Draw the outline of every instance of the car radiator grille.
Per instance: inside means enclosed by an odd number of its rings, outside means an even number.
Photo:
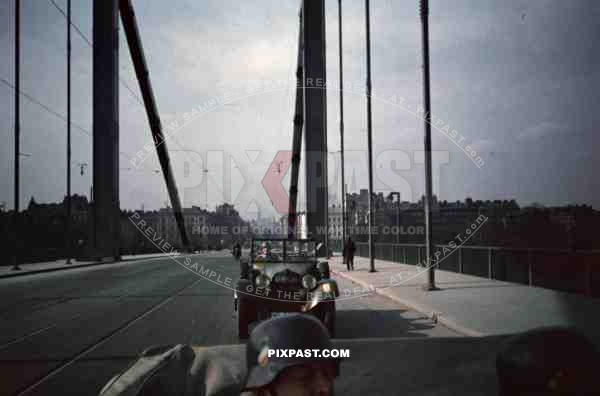
[[[272,281],[276,286],[284,288],[296,288],[301,287],[302,283],[300,275],[291,271],[287,270],[286,271],[280,272],[274,275]]]

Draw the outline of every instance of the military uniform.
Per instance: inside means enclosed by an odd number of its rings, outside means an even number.
[[[141,354],[140,358],[120,374],[112,378],[100,392],[100,396],[229,396],[240,396],[245,374],[243,365],[236,356],[226,355],[220,350],[212,348],[193,348],[187,345],[178,345],[173,346],[149,348]]]

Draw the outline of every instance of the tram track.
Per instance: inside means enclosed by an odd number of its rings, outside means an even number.
[[[126,321],[121,325],[93,343],[81,349],[80,352],[65,360],[59,365],[48,372],[33,382],[17,391],[14,395],[24,395],[28,394],[47,381],[71,366],[95,350],[148,316],[166,305],[189,289],[203,280],[199,278],[177,290],[169,296],[159,301],[140,313],[136,315],[132,318]]]

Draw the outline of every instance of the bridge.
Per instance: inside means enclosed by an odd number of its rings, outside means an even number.
[[[3,395],[97,394],[103,385],[150,345],[187,343],[200,347],[217,347],[230,356],[236,370],[243,374],[244,346],[237,337],[231,283],[239,274],[239,268],[224,241],[197,242],[195,231],[207,225],[210,208],[186,208],[181,199],[183,189],[168,148],[175,129],[164,125],[147,56],[139,17],[131,0],[94,0],[92,4],[93,41],[71,18],[71,0],[64,7],[53,0],[48,3],[65,18],[68,62],[68,104],[66,116],[26,92],[20,85],[21,3],[15,0],[15,81],[2,80],[15,94],[15,207],[11,213],[11,254],[0,269],[0,364]],[[344,169],[344,93],[340,90],[340,143],[342,163],[341,238],[330,237],[327,90],[321,85],[327,78],[325,0],[303,0],[299,12],[293,115],[289,123],[292,134],[288,146],[274,159],[262,184],[272,203],[285,222],[285,237],[296,238],[303,223],[308,234],[328,248],[323,250],[341,290],[335,344],[352,351],[337,385],[339,394],[496,394],[495,358],[509,336],[544,326],[573,326],[600,345],[600,322],[597,317],[599,291],[598,250],[500,246],[469,243],[469,238],[485,221],[465,225],[464,240],[443,239],[435,232],[432,181],[431,110],[430,106],[428,1],[421,0],[419,11],[423,47],[424,197],[421,241],[408,243],[383,241],[376,238],[378,215],[373,172],[371,52],[369,1],[365,1],[367,79],[364,94],[367,104],[367,142],[369,185],[364,221],[349,215]],[[20,210],[20,104],[24,98],[67,122],[67,186],[64,229],[65,253],[28,263],[25,240],[33,238],[24,227],[35,216]],[[92,163],[79,162],[75,168],[83,174],[89,166],[93,171],[86,245],[74,246],[77,201],[71,191],[71,128],[81,128],[71,121],[71,35],[74,30],[92,49],[93,118],[91,132],[84,129],[92,140]],[[119,109],[120,91],[124,86],[143,108],[152,142],[141,151],[158,159],[160,169],[152,169],[146,177],[161,175],[169,198],[167,207],[148,216],[135,209],[123,214],[120,202],[120,170],[139,171],[132,159],[143,160],[139,155],[129,156],[128,168],[122,167],[119,137],[130,132],[120,124]],[[137,84],[137,91],[120,76],[119,20],[122,25]],[[341,258],[341,242],[349,236],[358,237],[354,271],[349,270]],[[234,220],[219,228],[232,235],[240,224],[234,204],[223,203],[213,214]],[[338,0],[340,88],[344,86],[342,54],[342,2]],[[235,101],[227,96],[200,106],[208,111]],[[366,225],[369,235],[354,235],[352,226]],[[289,168],[289,185],[283,188],[281,173]],[[305,191],[299,190],[302,164],[306,180]],[[206,270],[201,274],[191,270],[190,263]],[[301,195],[306,196],[306,208],[300,208]],[[243,237],[227,235],[230,243]],[[210,171],[196,163],[203,174]]]

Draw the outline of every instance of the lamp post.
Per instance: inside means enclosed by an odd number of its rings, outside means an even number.
[[[423,88],[425,119],[424,123],[425,131],[424,145],[425,157],[425,198],[424,207],[425,217],[426,247],[426,263],[432,259],[434,251],[432,232],[432,216],[431,212],[432,198],[432,188],[431,125],[430,85],[429,60],[428,14],[429,14],[428,0],[420,0],[420,14],[422,25],[423,65]],[[428,264],[428,280],[426,285],[424,285],[424,290],[429,291],[437,290],[435,283],[435,270],[433,264]]]
[[[207,182],[206,199],[205,203],[205,207],[207,211],[209,210],[208,205],[208,182]],[[208,169],[202,168],[201,170],[204,174],[208,175],[209,171]]]
[[[340,106],[340,143],[341,165],[341,178],[342,200],[342,251],[346,240],[346,218],[345,189],[345,178],[344,155],[344,115],[343,111],[344,107],[343,98],[343,63],[342,18],[342,0],[338,0],[338,21],[339,27],[338,31],[339,47],[339,64]]]
[[[366,16],[366,62],[367,76],[366,80],[367,108],[367,123],[368,145],[368,168],[369,182],[368,211],[369,245],[370,267],[370,273],[376,272],[375,267],[375,254],[373,234],[373,219],[374,215],[373,200],[373,185],[372,152],[372,117],[371,96],[372,92],[371,79],[370,22],[370,0],[365,0]]]
[[[391,191],[390,196],[395,196],[397,197],[396,204],[396,222],[397,232],[396,243],[399,244],[400,242],[399,232],[400,226],[400,192],[392,192]]]
[[[20,258],[20,247],[21,243],[20,239],[19,230],[20,225],[19,218],[19,204],[20,194],[19,190],[20,170],[20,0],[15,0],[15,90],[15,94],[14,98],[15,102],[15,133],[14,156],[14,216],[13,220],[14,232],[14,253],[12,270],[20,270],[19,264]]]
[[[66,177],[67,191],[67,205],[66,234],[66,245],[67,255],[65,264],[71,264],[72,248],[71,244],[72,222],[71,180],[71,25],[71,0],[67,0],[67,163],[66,169],[67,173]]]

